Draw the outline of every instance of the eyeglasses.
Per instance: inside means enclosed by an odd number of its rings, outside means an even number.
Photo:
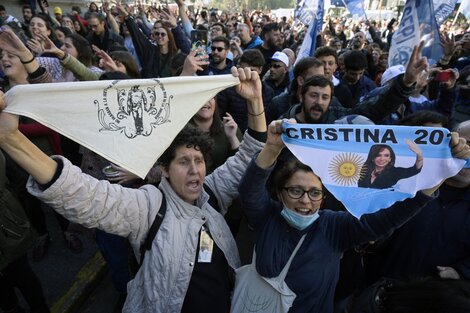
[[[293,199],[299,199],[303,197],[306,192],[308,196],[311,201],[318,201],[323,199],[324,197],[324,192],[321,190],[313,188],[309,190],[305,190],[299,187],[286,187],[282,190],[286,190],[289,197]]]
[[[166,37],[167,34],[162,32],[163,33],[158,32],[155,32],[151,34],[156,37],[161,36],[162,37]]]
[[[93,24],[95,25],[89,24],[89,27],[92,28],[96,28],[101,24]]]
[[[277,64],[271,64],[270,67],[273,68],[277,69],[281,67],[283,65]]]
[[[225,48],[223,47],[211,47],[212,52],[213,51],[216,51],[221,52],[225,50]]]

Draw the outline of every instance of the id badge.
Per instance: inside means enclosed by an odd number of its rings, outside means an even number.
[[[214,243],[207,230],[203,225],[200,233],[199,244],[198,262],[201,263],[211,263],[213,251],[213,247]]]

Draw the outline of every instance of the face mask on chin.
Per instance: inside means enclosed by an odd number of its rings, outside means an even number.
[[[291,227],[293,227],[301,231],[305,229],[318,219],[319,215],[318,210],[313,214],[309,215],[302,215],[297,213],[292,210],[288,209],[284,204],[283,211],[282,209],[281,214]]]

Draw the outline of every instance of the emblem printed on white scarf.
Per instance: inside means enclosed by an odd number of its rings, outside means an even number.
[[[7,105],[6,112],[29,117],[73,140],[118,165],[134,173],[143,178],[180,131],[200,108],[220,91],[228,87],[238,84],[239,80],[231,75],[220,75],[201,77],[174,77],[170,78],[112,81],[102,81],[23,85],[17,85],[5,94]]]
[[[174,97],[166,92],[164,84],[160,80],[155,79],[156,86],[143,87],[136,85],[129,88],[124,88],[120,89],[115,87],[118,81],[112,82],[108,87],[103,90],[102,102],[94,100],[98,107],[98,118],[102,127],[99,131],[116,131],[122,133],[127,137],[132,139],[139,135],[144,136],[150,136],[153,130],[159,125],[169,122],[170,112],[170,100]],[[117,102],[113,101],[116,96]]]

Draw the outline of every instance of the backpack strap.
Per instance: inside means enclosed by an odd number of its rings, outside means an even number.
[[[165,196],[165,195],[162,191],[162,201],[161,206],[151,226],[146,238],[144,242],[141,246],[140,249],[140,261],[139,265],[142,265],[146,251],[151,250],[152,244],[153,241],[162,223],[166,213],[167,208],[167,204]]]

